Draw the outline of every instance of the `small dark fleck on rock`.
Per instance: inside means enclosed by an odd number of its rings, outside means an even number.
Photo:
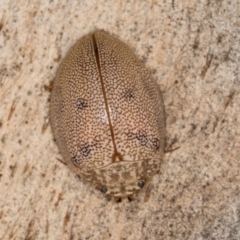
[[[61,54],[57,54],[59,55],[57,57],[52,60],[55,62],[59,62],[61,59]]]
[[[3,28],[3,24],[4,23],[0,22],[0,32]]]
[[[52,92],[53,85],[53,81],[50,81],[48,85],[44,84],[44,86],[43,86],[45,91]]]

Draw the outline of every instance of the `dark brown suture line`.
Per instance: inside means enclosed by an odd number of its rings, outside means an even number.
[[[109,107],[106,94],[104,83],[101,70],[100,61],[99,53],[98,48],[94,34],[93,33],[92,38],[93,46],[96,59],[96,61],[99,73],[101,84],[103,96],[107,114],[111,136],[114,148],[114,153],[112,156],[112,162],[115,162],[117,155],[121,161],[123,160],[121,155],[122,154],[118,153],[115,141],[115,138],[113,128],[111,121],[109,109]]]

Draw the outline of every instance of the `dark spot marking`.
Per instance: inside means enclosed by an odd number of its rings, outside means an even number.
[[[127,91],[123,93],[124,98],[129,99],[127,100],[132,100],[134,97],[135,99],[135,97],[134,93],[132,89],[128,89]]]
[[[91,144],[87,142],[87,143],[84,144],[80,146],[79,150],[76,152],[75,153],[72,157],[72,161],[77,164],[80,164],[83,159],[88,157],[93,149],[100,146],[98,145],[100,144],[96,143]]]
[[[136,134],[132,132],[128,132],[127,135],[128,140],[133,140],[136,136]]]
[[[147,138],[147,134],[145,133],[146,132],[141,130],[136,133],[131,132],[127,133],[128,140],[130,140],[137,139],[140,143],[143,146],[147,145],[148,140]]]
[[[83,109],[88,107],[88,104],[86,100],[82,98],[78,98],[77,102],[76,103],[78,109],[83,110]]]
[[[81,160],[80,159],[77,155],[75,155],[71,158],[72,160],[72,162],[76,164],[80,163]]]
[[[141,146],[145,146],[154,150],[159,150],[160,146],[160,142],[158,138],[154,137],[149,137],[145,131],[141,130],[136,133],[130,132],[127,133],[127,139],[130,140],[136,139],[140,142]]]
[[[136,138],[141,142],[139,143],[143,146],[146,146],[148,142],[147,135],[144,131],[139,131],[136,136]]]
[[[152,138],[150,142],[150,148],[156,150],[158,150],[160,147],[160,143],[158,138]]]
[[[91,150],[91,145],[87,143],[83,146],[82,146],[79,152],[79,153],[82,157],[86,157],[90,154]]]

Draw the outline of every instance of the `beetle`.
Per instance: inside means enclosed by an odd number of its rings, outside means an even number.
[[[161,161],[164,157],[165,139],[165,124],[164,107],[160,89],[143,64],[126,44],[102,30],[98,30],[81,38],[69,51],[61,63],[54,81],[50,104],[50,122],[57,144],[65,162],[72,170],[86,180],[92,183],[104,193],[117,200],[123,197],[134,199],[136,194],[153,175],[159,170]]]

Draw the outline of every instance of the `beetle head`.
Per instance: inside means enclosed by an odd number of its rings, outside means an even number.
[[[122,185],[116,186],[118,185],[110,186],[103,186],[100,188],[101,192],[112,198],[112,200],[117,201],[118,201],[122,198],[128,197],[127,198],[130,200],[134,200],[138,191],[144,186],[145,182],[144,180],[138,180],[140,181],[135,181],[130,184],[126,185]]]

